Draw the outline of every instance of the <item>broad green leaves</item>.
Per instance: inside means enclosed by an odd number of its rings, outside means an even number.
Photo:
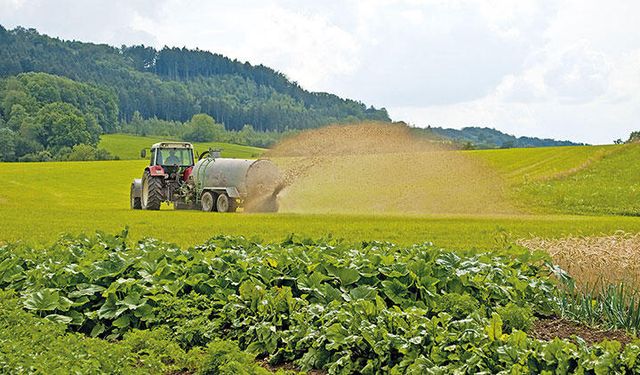
[[[25,308],[37,311],[50,311],[57,310],[66,311],[72,303],[68,298],[61,296],[58,290],[47,288],[45,288],[28,294],[24,302]]]
[[[0,250],[0,286],[20,292],[25,309],[94,337],[118,338],[137,329],[167,328],[183,347],[204,346],[218,338],[234,340],[251,353],[266,356],[274,363],[293,362],[305,369],[320,368],[332,373],[477,373],[566,371],[603,372],[614,369],[636,369],[640,366],[631,353],[640,353],[638,346],[629,345],[624,349],[611,345],[592,349],[562,341],[541,343],[526,336],[526,311],[551,312],[554,293],[545,265],[516,258],[486,254],[467,256],[423,245],[401,248],[386,243],[370,243],[355,247],[333,241],[327,243],[291,238],[281,244],[271,245],[258,244],[241,238],[217,237],[196,248],[183,249],[153,240],[147,240],[128,248],[121,237],[101,235],[89,238],[66,238],[52,248],[42,252]]]

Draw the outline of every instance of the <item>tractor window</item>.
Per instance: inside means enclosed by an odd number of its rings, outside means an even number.
[[[168,165],[189,166],[193,165],[193,155],[191,149],[179,148],[163,148],[163,149],[157,149],[156,162],[157,165]]]

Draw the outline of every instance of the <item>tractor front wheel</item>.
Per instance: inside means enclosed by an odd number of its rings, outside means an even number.
[[[159,210],[161,204],[163,200],[163,178],[159,177],[155,177],[151,176],[149,172],[145,171],[142,181],[142,194],[141,205],[144,210]]]
[[[130,197],[130,203],[131,209],[140,209],[142,208],[141,197],[135,195],[135,187],[133,183],[131,184]]]

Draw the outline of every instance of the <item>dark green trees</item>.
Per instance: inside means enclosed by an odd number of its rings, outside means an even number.
[[[206,142],[210,141],[221,140],[225,134],[224,126],[220,124],[216,124],[214,119],[210,116],[206,114],[197,114],[192,117],[190,122],[186,124],[184,128],[183,139],[193,142]]]
[[[3,120],[0,124],[0,158],[5,161],[22,160],[46,160],[61,153],[68,152],[75,146],[81,144],[97,146],[100,133],[117,130],[118,109],[115,95],[108,90],[96,86],[80,83],[64,78],[43,73],[25,73],[0,81],[0,110]]]
[[[342,99],[332,94],[308,92],[279,72],[261,65],[255,66],[205,51],[166,47],[159,51],[147,46],[136,46],[116,48],[104,45],[64,41],[38,34],[35,30],[20,28],[6,30],[0,26],[0,77],[9,77],[25,72],[44,72],[108,88],[120,111],[105,111],[106,118],[96,118],[105,132],[115,132],[114,112],[121,122],[130,122],[136,110],[144,119],[156,118],[161,120],[187,122],[195,114],[206,113],[224,125],[227,130],[241,130],[245,124],[251,124],[257,131],[279,131],[312,128],[331,123],[361,120],[373,120],[390,121],[386,110],[367,107],[361,102]],[[99,108],[110,107],[110,99],[104,96],[97,96],[94,105]],[[57,88],[45,87],[41,91],[45,97],[55,97]],[[64,102],[70,101],[60,98]]]
[[[71,104],[60,102],[55,102],[46,105],[38,111],[34,122],[37,138],[44,147],[48,149],[57,150],[63,147],[72,147],[79,144],[83,144],[95,146],[97,144],[101,130],[96,121],[91,114],[83,115],[82,112]]]

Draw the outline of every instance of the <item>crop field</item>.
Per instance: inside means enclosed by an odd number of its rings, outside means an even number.
[[[11,354],[0,365],[7,370],[19,365],[40,373],[59,365],[81,372],[233,373],[240,369],[249,374],[268,373],[252,361],[257,355],[268,367],[292,364],[304,371],[325,371],[332,374],[379,373],[493,373],[515,371],[520,373],[617,371],[638,372],[639,344],[622,335],[626,347],[617,342],[590,343],[555,340],[545,342],[527,335],[537,320],[544,321],[555,312],[554,285],[540,260],[525,253],[518,255],[481,254],[465,256],[425,245],[400,247],[375,242],[354,247],[335,241],[320,242],[291,240],[276,244],[258,244],[238,238],[217,237],[196,248],[182,249],[152,240],[129,247],[125,233],[118,236],[66,238],[44,252],[13,244],[0,253],[3,288],[21,294],[23,308],[42,318],[36,344],[24,338],[35,318],[16,308],[16,294],[3,292],[0,329],[14,337],[1,348]],[[72,333],[63,333],[60,328],[66,325]],[[48,345],[55,350],[41,350]]]
[[[128,226],[132,240],[150,236],[186,246],[199,243],[217,234],[240,235],[274,241],[282,240],[291,233],[306,237],[317,238],[330,235],[351,241],[380,240],[406,244],[430,241],[447,248],[492,248],[502,244],[501,239],[506,233],[513,240],[531,235],[556,238],[568,235],[590,235],[611,234],[618,230],[640,232],[640,220],[634,217],[546,215],[432,215],[428,216],[320,214],[220,214],[195,211],[174,211],[167,207],[158,212],[134,211],[129,209],[129,185],[132,178],[137,178],[146,163],[142,161],[105,161],[101,162],[19,163],[1,164],[0,169],[7,182],[0,192],[0,212],[1,216],[0,237],[4,241],[20,240],[32,244],[49,244],[64,233],[89,233],[100,230],[112,233]]]
[[[335,130],[328,128],[315,138],[298,140],[310,154],[284,145],[268,151],[236,145],[196,145],[197,149],[223,148],[223,156],[249,158],[265,154],[281,167],[288,182],[280,197],[280,213],[271,214],[176,211],[165,205],[158,212],[129,209],[129,183],[140,176],[147,161],[138,158],[139,150],[161,139],[123,135],[104,136],[101,145],[123,160],[93,162],[0,163],[0,287],[0,373],[23,367],[25,372],[132,373],[332,373],[527,373],[640,373],[640,342],[635,338],[640,326],[637,268],[640,226],[639,146],[635,145],[468,151],[450,151],[401,140],[402,151],[390,142],[372,154],[369,145],[390,134],[357,134],[362,143],[337,144]]]

